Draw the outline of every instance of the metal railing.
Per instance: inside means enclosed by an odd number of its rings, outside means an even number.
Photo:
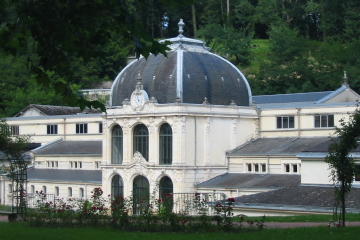
[[[50,202],[54,203],[55,201],[55,196],[56,195],[52,194],[39,195],[32,194],[27,196],[26,203],[28,208],[35,208],[40,201],[43,202]]]
[[[212,215],[214,214],[214,210],[213,206],[220,201],[224,201],[226,196],[224,193],[218,193],[213,192],[213,193],[171,193],[173,203],[172,210],[174,213],[190,215],[202,215],[200,214]]]

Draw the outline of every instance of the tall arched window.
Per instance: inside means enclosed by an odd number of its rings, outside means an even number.
[[[172,181],[169,177],[165,176],[160,180],[159,187],[159,198],[164,198],[165,194],[172,194],[173,192],[173,185]]]
[[[111,194],[115,196],[122,197],[123,197],[123,183],[122,179],[120,175],[115,175],[112,180],[111,187]]]
[[[149,143],[149,137],[148,130],[146,126],[142,124],[135,126],[135,128],[133,134],[133,144],[134,142],[133,149],[134,153],[137,151],[141,153],[144,158],[148,161]]]
[[[169,124],[166,123],[162,125],[160,129],[160,133],[159,138],[160,136],[159,143],[159,154],[160,164],[172,164],[172,130]]]
[[[138,176],[134,179],[133,184],[133,214],[141,214],[149,205],[150,194],[149,189],[149,182],[147,178],[143,176]]]
[[[111,163],[114,164],[120,164],[122,163],[123,155],[123,133],[121,127],[118,125],[117,125],[113,128],[112,133],[112,150]]]

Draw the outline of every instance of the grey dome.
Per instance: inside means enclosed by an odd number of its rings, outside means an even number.
[[[172,43],[167,57],[160,54],[156,56],[152,55],[147,58],[149,59],[141,58],[131,63],[121,71],[115,80],[111,90],[110,102],[111,106],[120,106],[125,99],[130,97],[135,88],[139,72],[142,79],[143,89],[148,93],[149,97],[155,97],[160,104],[173,103],[178,98],[184,103],[188,103],[199,104],[203,103],[205,96],[210,104],[219,105],[229,105],[232,99],[238,106],[249,106],[251,102],[251,91],[248,82],[244,76],[233,64],[219,56],[209,52],[202,41],[197,40],[184,37],[180,34],[178,37],[166,40]]]

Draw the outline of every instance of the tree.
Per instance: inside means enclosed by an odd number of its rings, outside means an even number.
[[[63,80],[56,82],[54,87],[56,94],[60,94],[65,102],[78,105],[82,108],[89,107],[100,108],[105,112],[105,106],[96,101],[86,101],[82,95],[74,93],[71,88],[74,77],[74,73],[71,68],[71,56],[82,58],[86,62],[93,58],[99,57],[103,54],[99,46],[104,46],[111,40],[114,35],[120,37],[124,42],[133,44],[136,57],[143,55],[146,59],[150,53],[155,54],[161,53],[166,55],[167,43],[161,44],[149,35],[142,24],[137,19],[131,0],[94,0],[86,1],[52,0],[35,1],[31,0],[2,0],[0,4],[0,52],[14,56],[21,52],[25,52],[29,44],[32,44],[36,54],[36,59],[28,55],[27,64],[31,73],[35,75],[37,83],[49,88],[51,81],[49,75],[55,73]],[[189,0],[161,0],[166,4],[183,4],[193,2]],[[139,0],[140,3],[145,4],[146,0]]]
[[[31,136],[27,135],[13,135],[11,128],[4,119],[0,119],[0,151],[4,153],[6,157],[10,162],[9,168],[6,176],[12,180],[13,206],[13,214],[14,210],[23,217],[26,217],[26,194],[25,196],[27,179],[26,176],[27,167],[31,160],[25,158],[25,153],[27,145],[30,144]]]
[[[334,198],[334,220],[342,221],[342,225],[345,226],[345,204],[346,196],[350,193],[355,174],[355,166],[353,158],[348,155],[350,151],[358,146],[357,142],[360,136],[360,110],[356,109],[354,113],[351,114],[348,123],[341,119],[341,128],[336,128],[335,134],[336,138],[333,138],[333,143],[329,147],[329,153],[325,158],[325,162],[328,163],[331,173],[331,178],[335,187]],[[337,216],[338,210],[340,207],[340,217]]]

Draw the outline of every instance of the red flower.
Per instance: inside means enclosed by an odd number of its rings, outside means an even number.
[[[228,198],[227,201],[230,202],[235,202],[235,199],[233,198]]]

